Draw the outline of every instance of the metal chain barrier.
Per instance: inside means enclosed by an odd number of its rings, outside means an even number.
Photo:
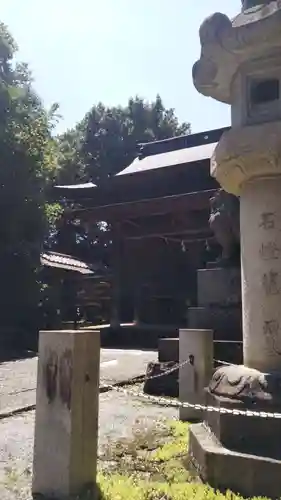
[[[163,371],[162,373],[156,375],[148,376],[144,375],[144,376],[139,378],[139,381],[146,381],[155,379],[163,377],[168,375],[179,369],[187,364],[190,364],[190,359],[188,359],[180,363],[175,364],[174,366],[168,369]],[[229,366],[237,366],[232,363],[227,362],[220,360],[218,360],[214,359],[214,363],[215,362],[222,365]]]
[[[138,377],[136,383],[141,383],[146,381],[155,379],[163,377],[168,375],[179,369],[185,365],[190,363],[190,359],[188,359],[180,363],[177,363],[172,367],[166,370],[159,374],[150,376],[146,376],[146,375]],[[26,389],[13,391],[6,394],[7,396],[16,395],[23,392],[29,392],[37,389],[36,388],[36,387]],[[214,359],[214,362],[218,363],[222,365],[231,366],[235,366],[234,364]],[[107,387],[111,387],[108,385],[105,386],[101,385],[100,387],[104,388]],[[104,382],[106,383],[106,379]]]
[[[177,370],[183,366],[190,363],[190,361],[189,359],[179,363],[177,363],[172,367],[166,370],[165,370],[161,373],[156,375],[148,376],[144,375],[146,376],[141,377],[143,380],[144,381],[155,379],[168,375],[173,372]]]
[[[163,397],[159,397],[145,394],[139,390],[139,392],[120,387],[108,384],[104,386],[99,386],[102,388],[112,390],[132,397],[146,400],[152,403],[160,405],[169,407],[182,408],[191,408],[200,411],[205,411],[231,415],[238,416],[269,418],[281,419],[281,413],[273,412],[268,412],[249,410],[230,409],[228,408],[208,406],[199,404],[193,404],[186,402],[181,402],[175,399],[171,399]]]
[[[281,413],[275,412],[268,412],[262,411],[233,409],[221,407],[208,406],[200,404],[194,404],[187,402],[181,402],[177,400],[164,397],[159,397],[146,394],[141,391],[135,391],[117,385],[107,384],[109,383],[103,384],[101,380],[100,389],[118,392],[127,396],[148,401],[148,402],[167,407],[182,408],[191,408],[200,411],[205,411],[223,414],[238,416],[281,419]],[[190,358],[181,363],[177,363],[176,365],[160,374],[149,377],[140,377],[138,382],[142,383],[146,380],[163,377],[177,370],[188,363],[190,363]],[[213,360],[222,365],[233,366],[237,365],[220,360]],[[8,395],[14,394],[12,392]]]
[[[215,362],[221,365],[228,366],[239,366],[233,363],[226,362],[221,360],[218,360],[214,359],[214,363]]]

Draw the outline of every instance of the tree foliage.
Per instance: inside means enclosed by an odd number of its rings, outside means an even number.
[[[40,265],[40,252],[44,245],[57,250],[75,254],[88,261],[94,256],[107,267],[108,245],[108,236],[103,225],[98,224],[89,229],[74,225],[62,217],[62,206],[48,202],[46,195],[49,187],[55,183],[72,184],[91,180],[100,185],[128,165],[135,157],[137,144],[189,133],[190,127],[188,123],[180,124],[173,109],[166,109],[159,95],[151,104],[139,97],[131,98],[126,106],[108,107],[101,103],[95,105],[75,127],[58,137],[54,136],[56,123],[60,119],[59,106],[55,103],[48,111],[44,107],[41,100],[34,90],[32,78],[28,66],[15,60],[17,48],[15,41],[4,24],[0,23],[0,274],[0,307],[1,327],[9,326],[19,331],[36,329],[39,325],[38,308],[41,287],[41,305],[45,300],[56,304],[60,294],[59,285],[55,285],[53,302],[49,300],[50,296],[48,285],[42,282],[38,272]]]
[[[53,115],[57,110],[54,106],[49,113],[45,111],[41,101],[33,89],[31,76],[26,65],[15,63],[14,57],[17,47],[5,25],[0,23],[0,190],[0,306],[1,324],[23,329],[30,327],[31,319],[36,322],[36,307],[38,303],[38,282],[37,275],[40,253],[47,227],[45,192],[46,185],[52,182],[57,168],[57,142],[51,137]]]
[[[117,173],[127,166],[135,158],[137,144],[141,142],[148,142],[185,134],[190,132],[190,126],[187,122],[180,124],[173,109],[165,109],[161,97],[157,96],[155,102],[149,103],[138,97],[129,99],[127,106],[106,107],[102,102],[93,107],[75,129],[68,131],[59,138],[61,157],[61,169],[59,173],[60,179],[63,183],[73,183],[81,181],[92,180],[98,184],[104,182],[111,176]]]

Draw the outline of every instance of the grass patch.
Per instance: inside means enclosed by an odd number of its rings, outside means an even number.
[[[240,496],[229,491],[224,494],[200,482],[200,480],[189,472],[186,461],[188,446],[188,424],[176,420],[171,422],[163,421],[156,422],[152,427],[147,427],[142,421],[137,421],[133,429],[131,438],[119,439],[108,444],[99,458],[98,483],[100,494],[100,500],[243,500]],[[20,473],[16,463],[5,468],[5,481],[0,485],[5,491],[5,499],[31,500],[30,483],[30,470],[26,469]],[[97,500],[96,496],[90,491],[86,492],[79,497],[80,500]]]
[[[148,428],[138,420],[133,428],[131,438],[120,439],[116,442],[108,444],[100,460],[100,473],[99,475],[101,482],[115,475],[117,476],[117,482],[120,483],[120,476],[125,476],[128,485],[132,479],[134,483],[142,481],[153,481],[167,483],[184,481],[189,481],[189,475],[184,466],[184,460],[186,457],[188,442],[188,428],[187,424],[177,421],[169,422],[162,421],[158,422],[152,427]]]
[[[210,487],[203,484],[187,470],[186,464],[188,445],[188,424],[178,421],[166,422],[162,421],[155,424],[152,428],[148,428],[140,422],[136,423],[130,439],[121,439],[114,443],[108,445],[100,459],[99,466],[98,480],[102,495],[102,500],[200,500],[241,500],[241,497],[229,491],[225,494],[216,491]]]

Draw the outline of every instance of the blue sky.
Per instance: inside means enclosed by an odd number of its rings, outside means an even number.
[[[6,23],[20,47],[18,59],[28,62],[33,73],[36,88],[47,106],[58,101],[63,119],[58,127],[60,132],[73,125],[84,116],[93,104],[102,101],[108,105],[126,104],[129,97],[137,94],[149,100],[160,94],[166,107],[174,107],[180,120],[190,121],[194,132],[229,125],[229,107],[199,95],[193,87],[191,75],[192,66],[200,52],[198,30],[204,18],[217,10],[233,17],[240,9],[241,0],[143,0],[139,2],[132,0],[36,0],[10,0],[1,4],[1,20]]]

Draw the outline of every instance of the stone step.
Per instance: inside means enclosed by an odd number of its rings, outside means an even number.
[[[241,303],[241,282],[240,269],[236,268],[214,268],[210,269],[199,269],[197,272],[198,305],[199,306],[219,305],[224,306],[233,305],[237,305]]]
[[[158,358],[159,362],[166,362],[173,361],[178,362],[179,358],[179,338],[160,338],[158,344]]]
[[[229,363],[238,364],[243,364],[243,346],[242,342],[228,341],[214,341],[214,359],[224,361]],[[158,346],[158,360],[160,363],[167,362],[179,362],[179,339],[174,338],[170,339],[160,339]],[[219,364],[215,362],[215,366],[219,366]]]
[[[190,307],[188,310],[188,328],[195,329],[212,329],[214,332],[214,340],[242,340],[242,313],[240,307],[216,307]]]
[[[226,448],[221,444],[217,438],[207,427],[205,423],[196,423],[189,426],[189,466],[197,476],[199,471],[200,479],[204,482],[210,484],[215,490],[219,489],[223,491],[231,490],[241,494],[245,498],[259,497],[272,498],[279,498],[281,489],[281,477],[280,473],[281,465],[281,460],[274,460],[267,456],[260,456],[255,453],[248,454],[235,451]],[[228,426],[232,429],[233,422],[238,416],[229,416],[229,422]],[[239,437],[241,431],[233,431],[234,437]],[[270,427],[268,419],[258,419],[265,421],[267,426]],[[240,421],[240,429],[243,429],[244,423]],[[244,417],[250,421],[250,417]]]
[[[114,327],[109,325],[101,330],[101,340],[102,346],[115,346],[124,347],[141,348],[158,349],[158,344],[160,338],[175,338],[179,336],[179,328],[175,326],[164,325],[134,324],[127,324]]]

